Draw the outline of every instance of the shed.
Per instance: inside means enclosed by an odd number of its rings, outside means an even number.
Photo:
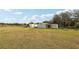
[[[29,24],[29,27],[32,28],[37,28],[37,24]]]
[[[29,27],[32,28],[58,28],[58,24],[50,24],[44,23],[41,23],[37,24],[29,24]]]
[[[45,23],[39,23],[41,24],[37,24],[37,28],[48,28],[47,24]]]
[[[58,28],[58,24],[50,24],[50,28]]]

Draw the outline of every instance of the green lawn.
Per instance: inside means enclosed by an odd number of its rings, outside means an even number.
[[[48,48],[55,48],[53,49],[58,48],[79,48],[79,30],[69,29],[34,29],[30,28],[18,27],[14,26],[12,27],[9,26],[5,27],[0,27],[0,48],[19,48],[17,49],[22,48],[45,48],[43,49]]]

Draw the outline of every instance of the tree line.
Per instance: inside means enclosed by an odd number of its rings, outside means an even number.
[[[26,26],[26,23],[0,23],[0,26]]]

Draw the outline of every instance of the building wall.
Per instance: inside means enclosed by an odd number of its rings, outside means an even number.
[[[29,24],[29,27],[32,28],[37,28],[37,24]]]
[[[58,24],[50,24],[50,27],[53,28],[58,28]]]
[[[34,28],[35,27],[34,24],[29,24],[30,29],[31,28]]]
[[[29,24],[30,28],[58,28],[58,24]],[[48,26],[48,25],[50,25]],[[49,26],[50,26],[50,27]]]
[[[39,24],[38,23],[37,28],[47,28],[47,25],[45,24]]]

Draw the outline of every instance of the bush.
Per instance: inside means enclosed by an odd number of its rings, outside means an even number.
[[[75,26],[75,28],[79,28],[79,21]]]

